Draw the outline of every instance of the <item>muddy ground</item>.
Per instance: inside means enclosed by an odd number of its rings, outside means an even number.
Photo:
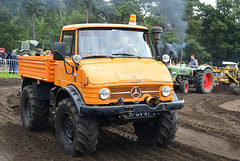
[[[179,122],[179,129],[177,132],[177,136],[173,142],[167,147],[147,147],[138,142],[131,124],[124,125],[113,128],[100,128],[100,135],[97,150],[93,155],[74,157],[63,152],[59,147],[56,141],[53,123],[46,130],[39,132],[31,132],[27,131],[22,127],[20,115],[19,102],[17,95],[20,85],[20,79],[0,79],[0,161],[41,160],[54,160],[58,161],[75,160],[240,160],[240,96],[226,86],[217,86],[212,93],[204,95],[191,90],[188,94],[183,94],[176,92],[179,98],[183,97],[185,100],[185,107],[178,112]]]

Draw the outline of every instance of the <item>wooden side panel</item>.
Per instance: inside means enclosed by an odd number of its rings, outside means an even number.
[[[26,77],[44,81],[47,82],[54,82],[55,66],[55,61],[54,61],[52,56],[20,56],[19,58],[18,56],[19,64],[19,75],[23,77]]]

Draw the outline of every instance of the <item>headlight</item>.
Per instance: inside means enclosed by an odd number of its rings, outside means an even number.
[[[99,94],[100,98],[104,100],[108,99],[110,95],[110,91],[106,88],[104,88],[100,90]]]
[[[169,55],[165,54],[162,56],[162,61],[165,63],[169,62],[170,58]]]
[[[73,58],[72,58],[74,63],[77,64],[81,61],[81,56],[79,55],[74,55]]]
[[[168,86],[164,86],[161,91],[163,96],[165,96],[165,97],[169,96],[171,92],[171,88]]]

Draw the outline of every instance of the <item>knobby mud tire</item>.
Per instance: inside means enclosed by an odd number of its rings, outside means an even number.
[[[95,152],[98,141],[99,132],[98,129],[98,123],[95,116],[79,116],[74,103],[73,102],[70,98],[66,98],[59,102],[59,105],[56,111],[56,134],[58,142],[61,148],[66,152],[75,156],[79,155],[80,154],[82,155],[87,154],[91,154]],[[67,123],[69,122],[70,124]]]
[[[188,80],[184,80],[181,82],[180,89],[181,92],[186,94],[187,93],[188,93],[189,88],[189,84]]]
[[[211,93],[213,88],[214,82],[214,75],[212,70],[210,69],[206,69],[203,71],[197,71],[195,78],[196,86],[196,91],[199,92],[206,94],[210,93],[210,91]]]
[[[35,95],[33,87],[30,85],[24,87],[21,96],[20,101],[21,117],[23,125],[27,130],[32,131],[36,131],[43,130],[48,126],[49,110],[49,101],[43,101],[37,100]]]
[[[175,137],[175,134],[178,129],[178,124],[177,126],[178,121],[178,117],[177,116],[176,111],[168,111],[164,112],[161,112],[161,113],[158,117],[153,120],[146,122],[137,122],[133,124],[134,128],[135,128],[135,132],[138,137],[138,140],[147,145],[152,145],[165,146],[169,144]]]

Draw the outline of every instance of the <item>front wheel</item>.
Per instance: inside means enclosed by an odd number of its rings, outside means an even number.
[[[189,88],[189,84],[188,80],[183,80],[181,83],[180,87],[180,91],[183,93],[188,93]]]
[[[134,128],[135,128],[135,132],[138,137],[138,140],[147,145],[156,145],[163,146],[167,145],[175,138],[175,134],[178,129],[177,122],[178,122],[178,118],[176,112],[177,111],[167,111],[165,112],[161,112],[161,113],[158,117],[153,120],[146,122],[137,122],[133,124]]]
[[[76,156],[76,155],[81,154],[90,154],[94,152],[98,143],[98,134],[99,136],[98,127],[98,123],[95,116],[79,116],[74,103],[73,102],[70,98],[66,98],[59,102],[59,105],[56,111],[56,134],[58,142],[61,148],[68,153],[69,153]]]

